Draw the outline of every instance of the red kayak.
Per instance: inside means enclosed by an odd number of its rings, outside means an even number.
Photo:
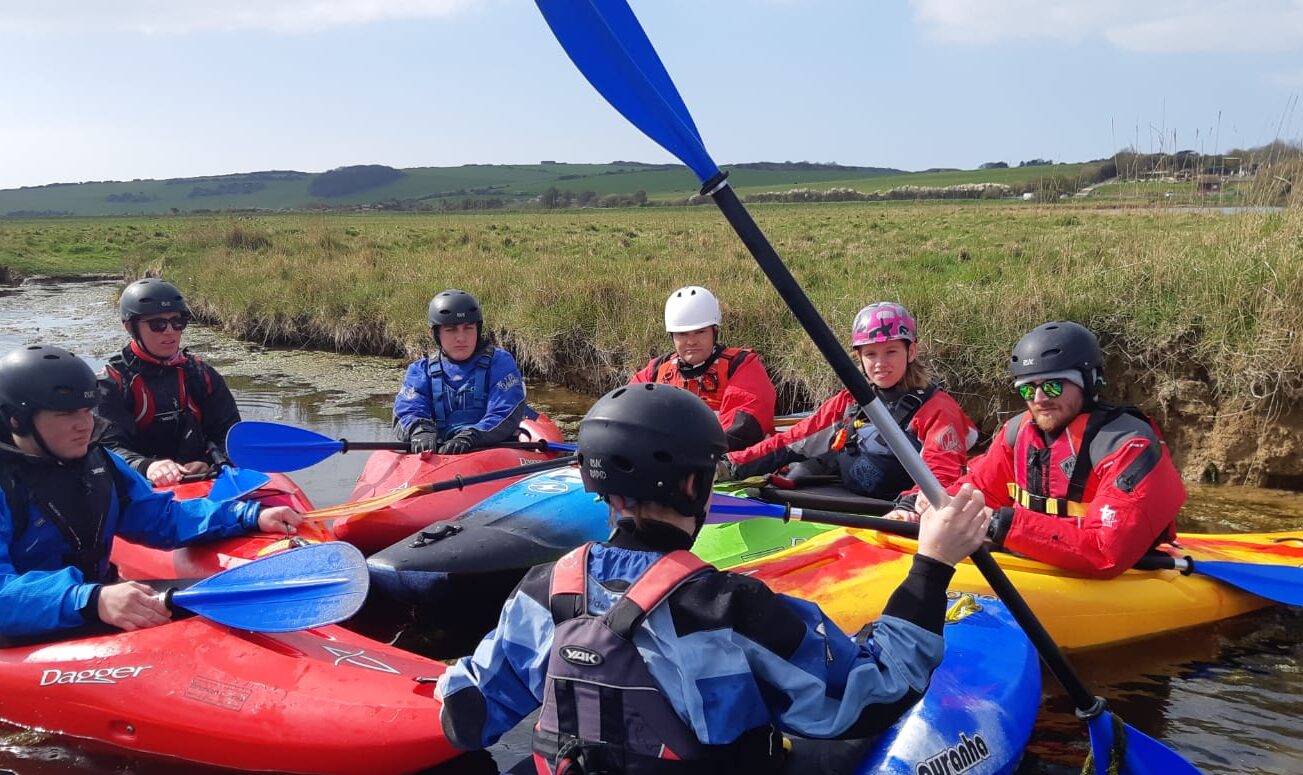
[[[287,548],[290,544],[285,535],[259,534],[222,539],[175,550],[155,549],[131,542],[119,537],[114,539],[111,560],[124,578],[138,580],[205,578],[217,572],[269,553]],[[269,483],[247,495],[244,499],[257,500],[269,506],[289,506],[302,512],[311,511],[313,506],[304,492],[284,474],[273,473]],[[158,489],[173,492],[176,499],[185,500],[206,497],[213,484],[213,480],[203,480]],[[307,524],[299,531],[297,539],[311,542],[333,540],[329,528],[318,524]]]
[[[371,453],[349,501],[365,500],[413,486],[500,470],[554,458],[556,453],[496,448],[487,448],[462,455],[410,454],[382,451]],[[383,549],[436,521],[452,518],[523,477],[514,477],[453,490],[408,498],[375,511],[339,520],[333,524],[334,536],[353,544],[367,554]],[[540,414],[537,420],[522,420],[519,440],[562,442],[561,431],[548,416]]]
[[[446,666],[385,645],[336,626],[298,632],[271,634],[233,630],[197,617],[143,630],[60,642],[0,649],[0,719],[22,726],[105,742],[131,751],[234,769],[302,773],[409,773],[435,765],[459,754],[443,737],[439,717],[441,705],[433,698],[434,682]]]

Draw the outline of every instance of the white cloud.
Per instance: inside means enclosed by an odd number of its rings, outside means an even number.
[[[910,0],[915,20],[937,41],[985,46],[1011,40],[1045,41],[1074,43],[1102,39],[1119,48],[1145,53],[1214,52],[1259,52],[1303,49],[1303,0]]]
[[[463,12],[483,0],[42,0],[23,4],[9,3],[0,17],[0,30],[35,32],[62,31],[73,29],[128,31],[150,34],[181,33],[204,31],[242,31],[255,30],[289,33],[309,32],[326,28],[384,21],[443,18]]]

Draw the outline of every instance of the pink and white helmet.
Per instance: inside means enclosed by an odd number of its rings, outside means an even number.
[[[916,324],[914,318],[904,306],[894,302],[875,302],[861,309],[857,314],[852,325],[851,344],[853,348],[863,345],[880,343],[900,339],[912,342],[916,341]]]

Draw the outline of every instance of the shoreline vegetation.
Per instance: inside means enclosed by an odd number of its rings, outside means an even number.
[[[1232,214],[1155,208],[1108,209],[985,202],[752,204],[752,212],[823,315],[840,334],[863,303],[884,298],[901,301],[917,315],[927,359],[987,435],[1017,408],[1003,371],[1009,349],[1022,333],[1046,319],[1077,319],[1102,335],[1112,398],[1138,403],[1160,422],[1187,479],[1295,488],[1303,484],[1303,208]],[[410,357],[425,347],[424,310],[433,292],[459,286],[479,296],[497,341],[512,350],[527,374],[595,395],[620,382],[669,344],[660,324],[664,298],[677,286],[699,283],[715,291],[725,305],[724,342],[758,349],[779,387],[782,410],[807,408],[837,388],[835,378],[713,207],[649,208],[430,214],[320,214],[0,220],[0,262],[12,273],[69,276],[109,272],[162,275],[184,288],[200,316],[243,338],[278,345]]]

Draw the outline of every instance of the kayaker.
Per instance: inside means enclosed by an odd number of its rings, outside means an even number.
[[[864,306],[853,320],[850,344],[864,373],[876,393],[943,484],[953,483],[962,473],[969,448],[977,441],[977,428],[951,396],[931,376],[918,357],[917,326],[912,314],[901,304],[882,301]],[[740,479],[775,473],[770,481],[781,486],[798,486],[804,477],[836,475],[847,489],[861,496],[891,500],[913,489],[913,482],[848,390],[843,389],[822,403],[815,412],[787,430],[746,449],[728,454],[721,469],[721,479]]]
[[[495,630],[440,678],[436,693],[444,703],[442,722],[448,741],[465,751],[488,746],[541,705],[533,744],[538,772],[768,772],[782,764],[784,731],[817,739],[875,736],[918,700],[942,657],[945,592],[955,564],[982,543],[986,522],[977,492],[966,489],[924,526],[913,566],[885,608],[881,619],[852,640],[812,603],[775,594],[750,577],[715,570],[687,552],[706,518],[716,463],[727,449],[724,434],[704,404],[680,389],[655,383],[620,387],[600,399],[581,422],[577,440],[584,488],[606,499],[617,527],[609,542],[587,544],[552,564],[532,568],[508,600]]]
[[[1014,387],[1028,410],[1008,421],[996,435],[988,452],[970,461],[968,473],[958,481],[976,486],[994,510],[992,540],[1009,550],[1090,577],[1111,578],[1133,566],[1153,545],[1176,538],[1176,516],[1186,497],[1186,491],[1156,424],[1135,406],[1106,404],[1097,392],[1104,383],[1101,351],[1095,334],[1074,321],[1054,321],[1040,325],[1022,337],[1013,349],[1009,367]],[[926,524],[928,503],[920,496],[922,519]]]
[[[119,309],[123,326],[131,337],[130,343],[108,361],[100,377],[100,400],[97,413],[105,420],[97,432],[105,445],[159,487],[178,483],[184,475],[207,473],[212,466],[229,464],[224,443],[230,427],[241,419],[234,399],[220,374],[213,367],[182,347],[183,334],[192,317],[184,296],[176,286],[159,278],[145,278],[129,284],[120,296]]]
[[[85,362],[61,348],[31,344],[0,357],[0,527],[0,640],[52,636],[99,622],[129,631],[165,623],[171,615],[145,584],[119,581],[108,557],[114,536],[166,549],[200,540],[257,531],[294,533],[302,515],[286,507],[265,508],[255,502],[196,499],[176,502],[170,493],[156,493],[146,479],[102,443],[92,440],[98,391],[95,374]]]
[[[751,350],[725,346],[720,341],[721,307],[716,297],[703,286],[687,286],[674,291],[667,300],[664,312],[665,328],[673,343],[673,350],[652,360],[631,378],[630,383],[663,383],[686,389],[699,396],[716,414],[726,436],[730,450],[743,449],[760,441],[774,432],[775,388],[758,354]]]
[[[482,310],[477,300],[464,290],[448,289],[434,296],[428,305],[427,322],[439,354],[422,358],[410,365],[394,405],[394,427],[397,440],[409,442],[413,453],[462,454],[514,438],[526,410],[525,385],[514,358],[506,350],[493,346],[484,334]]]

